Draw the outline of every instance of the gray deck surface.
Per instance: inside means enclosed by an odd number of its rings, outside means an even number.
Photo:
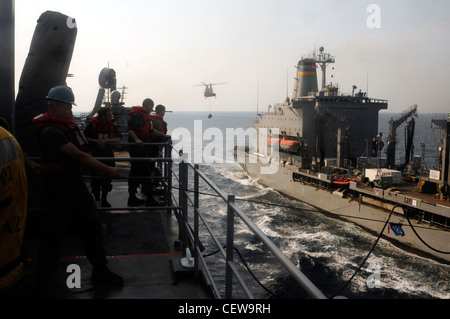
[[[195,280],[192,273],[182,268],[181,275],[174,276],[169,263],[174,263],[176,269],[180,269],[180,260],[184,257],[181,251],[177,250],[174,244],[178,237],[177,221],[173,213],[166,210],[146,210],[121,211],[113,212],[101,211],[105,247],[108,258],[108,265],[111,270],[122,276],[124,280],[124,286],[119,288],[101,284],[93,284],[90,279],[91,273],[91,265],[85,257],[80,238],[75,232],[68,237],[66,241],[55,278],[50,287],[51,294],[57,298],[70,299],[200,299],[213,298],[210,289],[205,285],[201,276]],[[123,181],[114,183],[113,191],[109,194],[108,199],[113,207],[125,207],[128,196],[127,183]],[[39,230],[31,228],[25,239],[25,253],[32,258],[34,263],[40,243]],[[68,288],[66,280],[72,274],[66,271],[69,264],[75,264],[81,267],[81,288]],[[36,221],[40,216],[36,213],[30,213],[30,220]],[[142,194],[138,193],[138,197],[145,198]],[[32,270],[29,277],[33,275]]]

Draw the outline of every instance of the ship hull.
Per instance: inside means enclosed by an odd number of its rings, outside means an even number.
[[[320,181],[314,185],[293,180],[294,173],[298,172],[298,168],[292,165],[281,164],[276,172],[272,174],[261,174],[261,168],[266,166],[259,161],[249,161],[249,155],[245,153],[245,162],[239,163],[251,178],[258,179],[260,184],[274,189],[285,195],[295,198],[320,210],[356,224],[373,233],[379,235],[385,226],[382,236],[404,249],[410,248],[415,254],[425,254],[425,257],[430,257],[446,263],[450,262],[450,255],[438,252],[428,247],[417,236],[404,215],[401,207],[395,207],[398,203],[381,200],[360,193],[358,198],[345,196],[344,192],[337,190],[333,191],[320,186]],[[450,252],[450,232],[439,228],[410,219],[413,227],[422,240],[435,249],[442,252]],[[399,236],[390,228],[394,224],[400,224],[405,236]],[[390,223],[385,227],[388,218]],[[394,208],[394,213],[390,214]]]

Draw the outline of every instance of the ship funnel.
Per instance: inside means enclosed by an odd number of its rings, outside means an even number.
[[[296,80],[294,88],[293,97],[294,99],[311,95],[311,93],[318,92],[317,71],[316,63],[314,59],[303,59],[298,62],[297,68],[297,73]]]

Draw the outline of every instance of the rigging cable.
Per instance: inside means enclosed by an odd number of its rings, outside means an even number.
[[[395,208],[400,207],[402,206],[398,205],[397,205],[392,208],[392,209],[386,222],[382,230],[379,235],[372,248],[368,254],[358,268],[350,278],[350,279],[346,281],[344,285],[334,293],[331,297],[331,299],[335,298],[351,281],[361,269],[362,267],[370,256],[377,245],[383,234],[385,229],[388,224],[391,217],[393,213]]]
[[[276,297],[277,295],[271,291],[260,282],[260,280],[258,280],[248,265],[239,251],[236,246],[233,246],[233,248],[236,252],[241,260],[243,264],[255,281],[267,292],[273,296]],[[207,257],[211,256],[219,252],[220,251],[219,249],[209,254],[202,255],[204,258]],[[225,249],[226,247],[226,245],[221,248]]]
[[[407,213],[403,207],[404,215],[408,221],[408,224],[409,222],[411,228],[420,241],[430,249],[439,253],[446,254],[450,254],[450,252],[447,252],[441,251],[432,247],[424,241],[416,231],[411,222]]]

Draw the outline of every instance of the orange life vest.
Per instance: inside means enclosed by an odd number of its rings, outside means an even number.
[[[147,114],[147,112],[144,108],[139,106],[134,106],[136,107],[132,107],[132,111],[128,113],[131,116],[137,113],[141,115],[144,121],[144,126],[135,129],[136,136],[137,136],[141,139],[145,139],[150,137],[151,124],[151,120],[149,114]]]
[[[152,123],[156,122],[154,121],[159,121],[161,122],[163,126],[163,130],[162,133],[167,134],[167,124],[164,120],[162,116],[158,114],[157,114],[150,116]],[[150,134],[151,139],[155,141],[159,141],[160,139],[160,137],[153,133]]]
[[[105,125],[103,124],[102,123],[98,117],[99,116],[94,116],[91,120],[94,130],[94,134],[96,134],[95,138],[98,138],[98,133],[100,133],[107,134],[108,138],[115,138],[114,129],[114,123],[112,122]]]
[[[37,117],[31,122],[35,125],[30,134],[30,137],[39,136],[40,132],[45,128],[51,126],[61,129],[65,134],[70,142],[82,151],[87,153],[91,153],[88,142],[80,128],[72,121],[59,118],[46,113]],[[64,170],[67,168],[65,159],[61,154],[45,151],[40,148],[39,153],[43,160],[43,166],[49,171],[55,172]]]

